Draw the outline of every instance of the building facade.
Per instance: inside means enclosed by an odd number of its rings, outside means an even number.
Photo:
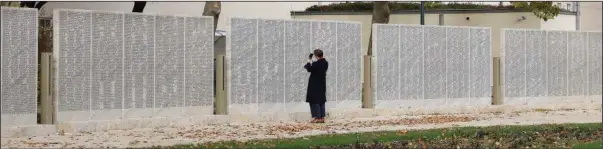
[[[593,2],[598,5],[599,9],[585,9],[579,17],[580,23],[576,23],[576,12],[570,12],[564,11],[559,14],[556,18],[545,21],[536,17],[532,12],[509,10],[458,10],[426,11],[425,18],[425,25],[465,26],[488,27],[492,27],[492,54],[496,57],[500,56],[500,30],[503,28],[517,28],[534,29],[557,30],[576,30],[576,25],[580,25],[580,30],[601,31],[601,2]],[[362,23],[363,35],[363,53],[366,53],[371,29],[371,24],[372,16],[371,12],[292,12],[291,14],[293,19],[339,20],[342,21],[356,21]],[[393,12],[390,16],[389,24],[420,24],[420,15],[418,11],[406,11],[404,12]]]

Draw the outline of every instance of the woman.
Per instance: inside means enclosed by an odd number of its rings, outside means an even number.
[[[328,67],[328,62],[324,59],[323,55],[323,51],[319,49],[315,49],[313,53],[309,55],[309,61],[304,67],[307,71],[311,73],[309,79],[306,98],[306,102],[308,102],[310,106],[311,114],[313,118],[312,123],[324,123],[326,114],[325,106],[326,100],[326,74]],[[312,59],[315,55],[316,61],[312,62]]]

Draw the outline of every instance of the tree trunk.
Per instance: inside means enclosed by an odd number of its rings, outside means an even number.
[[[36,9],[40,10],[47,2],[48,1],[39,1],[35,6]]]
[[[206,1],[204,8],[204,10],[202,15],[205,16],[212,16],[214,20],[214,34],[215,32],[218,24],[219,16],[221,12],[221,2],[219,1]]]
[[[374,108],[374,99],[372,99],[372,90],[371,85],[372,83],[371,78],[372,70],[371,66],[372,50],[372,24],[376,23],[380,23],[387,24],[389,21],[389,17],[391,13],[388,2],[386,0],[381,2],[373,2],[373,11],[371,27],[371,32],[369,35],[369,42],[368,46],[367,55],[363,57],[363,63],[364,67],[363,74],[363,84],[362,91],[363,89],[362,98],[362,107],[365,108],[370,108],[368,109]]]
[[[369,40],[367,55],[372,55],[372,24],[378,23],[383,24],[387,24],[389,21],[389,17],[391,13],[391,11],[390,9],[387,1],[380,1],[378,2],[373,2],[373,11],[372,16],[371,33],[368,35],[370,35]]]
[[[147,2],[145,1],[135,1],[134,4],[132,12],[136,12],[141,13],[143,12]]]

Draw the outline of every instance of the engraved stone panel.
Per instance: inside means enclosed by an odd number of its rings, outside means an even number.
[[[337,91],[337,102],[346,101],[350,101],[360,103],[361,97],[360,98],[361,86],[360,72],[361,60],[361,51],[358,49],[361,48],[361,24],[343,23],[337,23],[337,57],[336,61],[337,67],[336,72],[337,70],[337,87],[336,85]],[[338,107],[345,106],[349,106],[347,105],[338,105]],[[355,106],[360,106],[357,103]],[[355,105],[348,105],[353,106]]]
[[[465,98],[469,97],[469,79],[470,75],[469,70],[471,53],[469,47],[469,42],[470,29],[466,28],[446,28],[446,38],[448,39],[446,42],[446,78],[447,98]]]
[[[214,36],[213,31],[213,19],[208,17],[186,17],[186,29],[184,33],[186,34],[185,41],[186,45],[185,49],[186,61],[186,78],[186,98],[185,105],[186,107],[199,106],[213,106],[213,89],[214,85],[213,80],[214,63],[213,40]]]
[[[336,95],[337,89],[336,91],[337,68],[337,49],[336,36],[337,32],[336,27],[336,22],[312,22],[312,43],[313,49],[308,52],[313,52],[314,49],[321,49],[324,53],[324,57],[328,62],[328,67],[326,79],[327,85],[326,93],[327,97],[327,100],[331,100],[336,101]]]
[[[374,80],[373,87],[375,91],[374,98],[378,100],[399,100],[399,71],[398,73],[399,65],[399,54],[400,48],[399,35],[399,31],[400,27],[393,25],[378,25],[375,29],[377,36],[374,37],[376,41],[374,47],[379,50],[374,52],[376,53],[375,60],[375,67],[374,69],[376,74]]]
[[[156,44],[155,49],[155,83],[156,89],[155,108],[184,107],[184,82],[184,64],[185,60],[184,55],[184,17],[164,16],[157,16],[156,27],[156,38],[155,40]]]
[[[155,91],[154,90],[155,84],[154,80],[155,42],[154,43],[155,35],[154,31],[155,23],[155,16],[151,15],[129,14],[125,14],[124,25],[124,64],[125,68],[124,71],[125,75],[124,80],[125,91],[124,102],[124,108],[128,109],[139,108],[153,108],[154,104]]]
[[[123,33],[124,29],[123,14],[115,13],[93,12],[92,15],[91,39],[93,39],[91,43],[91,65],[91,105],[92,115],[91,119],[115,119],[121,117],[121,111],[117,111],[120,113],[104,113],[112,109],[122,109],[123,89],[123,79],[124,75],[123,70]]]
[[[424,27],[424,34],[425,40],[430,42],[424,42],[425,53],[424,62],[424,71],[425,69],[424,75],[425,95],[425,99],[446,99],[446,34],[446,28],[442,27]]]
[[[284,88],[286,87],[284,83],[284,50],[285,20],[259,20],[258,29],[258,70],[259,76],[258,81],[258,103],[265,104],[270,107],[260,107],[260,111],[269,110],[274,110],[278,107],[272,107],[272,105],[279,103],[284,103]]]
[[[587,60],[586,62],[587,56],[587,32],[568,32],[568,48],[567,52],[568,56],[568,84],[568,96],[584,96],[588,94],[587,67]]]
[[[548,31],[547,35],[548,41],[547,61],[548,67],[547,71],[548,75],[548,96],[566,96],[567,90],[567,56],[568,36],[567,32],[563,31]]]
[[[300,103],[305,103],[306,97],[306,89],[307,89],[309,73],[303,68],[303,66],[307,60],[308,55],[312,49],[311,43],[311,39],[312,22],[308,21],[286,21],[285,40],[285,80],[286,88],[285,92],[286,97],[285,98],[286,102],[291,103],[297,102]],[[291,108],[286,110],[292,110]],[[305,109],[307,106],[304,106]]]
[[[37,87],[38,67],[37,69],[38,55],[38,11],[35,9],[14,8],[0,7],[0,28],[1,68],[1,89],[1,113],[2,117],[1,126],[26,125],[32,125],[36,124],[37,103],[38,92]]]
[[[470,97],[473,98],[478,98],[491,97],[492,74],[491,47],[491,30],[483,28],[471,28],[470,41],[470,52],[471,56],[470,67],[470,79],[469,77]]]
[[[401,26],[400,31],[400,37],[401,51],[399,61],[400,59],[400,67],[399,71],[400,79],[400,95],[401,95],[400,99],[409,99],[407,100],[424,99],[423,92],[424,87],[423,76],[423,65],[424,52],[423,48],[424,44],[423,37],[423,27],[417,26]]]
[[[58,40],[59,48],[58,50],[54,50],[54,52],[58,52],[59,57],[58,61],[58,81],[57,85],[58,89],[58,111],[89,111],[91,108],[91,77],[92,65],[91,61],[92,57],[91,50],[92,15],[88,12],[60,10],[59,13],[59,25],[58,36],[53,39]],[[61,120],[61,114],[57,117]]]
[[[230,85],[230,104],[258,104],[258,57],[258,20],[246,19],[232,19],[231,23],[230,54],[229,67],[231,72]]]
[[[525,41],[526,47],[526,67],[525,71],[526,75],[526,83],[525,81],[527,91],[525,96],[529,97],[533,97],[546,96],[547,92],[546,81],[546,57],[547,53],[546,36],[546,31],[526,31],[526,37]]]
[[[603,86],[602,85],[602,66],[603,68],[602,62],[603,58],[602,57],[603,53],[602,52],[602,33],[600,32],[589,32],[588,35],[588,62],[589,70],[588,68],[589,86],[589,95],[601,95]]]
[[[525,41],[526,34],[524,30],[504,30],[504,67],[503,71],[504,81],[504,97],[525,97],[525,87],[526,77],[525,68],[526,60],[525,58],[526,54],[525,50],[526,40]]]

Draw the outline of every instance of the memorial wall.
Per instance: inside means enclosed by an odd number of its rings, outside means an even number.
[[[57,118],[59,122],[72,121],[105,120],[136,118],[175,117],[196,116],[212,114],[213,110],[213,21],[212,17],[167,15],[77,10],[63,10],[54,11],[54,57],[57,61],[56,66],[56,94],[58,114]]]
[[[373,29],[373,50],[374,54],[373,67],[373,98],[377,108],[438,109],[439,106],[448,108],[474,106],[485,106],[490,104],[491,100],[492,71],[491,50],[491,28],[418,25],[386,24],[374,24]]]
[[[331,109],[336,108],[342,109],[361,108],[361,86],[360,82],[361,52],[361,24],[352,22],[296,20],[279,20],[232,18],[230,34],[227,45],[227,54],[229,94],[229,106],[230,113],[271,113],[294,112],[307,112],[310,106],[305,102],[309,73],[303,67],[306,63],[311,52],[316,49],[324,50],[324,56],[329,63],[327,74],[327,108]]]
[[[601,100],[602,88],[601,73],[602,67],[601,32],[569,31],[541,30],[519,29],[503,29],[503,55],[502,59],[504,64],[502,69],[503,85],[504,94],[506,103],[515,104],[527,104],[537,102],[555,102],[552,100],[573,100],[571,99],[583,100],[590,99],[597,100]]]

